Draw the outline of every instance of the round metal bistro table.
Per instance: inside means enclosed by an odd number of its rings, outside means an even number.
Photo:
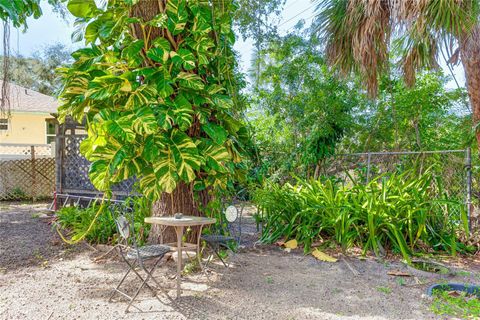
[[[168,243],[167,245],[171,246],[173,251],[177,251],[177,297],[181,296],[181,282],[182,260],[182,250],[196,250],[198,259],[200,259],[199,253],[200,245],[200,239],[203,226],[216,223],[216,219],[212,218],[193,216],[188,216],[182,215],[181,219],[173,216],[151,217],[145,218],[145,223],[174,227],[177,238],[177,243]],[[192,227],[195,226],[200,226],[200,228],[196,244],[188,243],[183,243],[182,239],[185,227]]]

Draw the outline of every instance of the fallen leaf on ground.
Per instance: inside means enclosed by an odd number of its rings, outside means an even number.
[[[337,260],[336,258],[332,257],[317,249],[315,249],[312,253],[313,256],[319,260],[327,262],[336,262]]]
[[[456,290],[454,291],[450,291],[449,290],[448,295],[452,297],[457,297],[461,296],[461,292],[460,294],[458,290],[457,292]]]
[[[277,246],[282,246],[286,243],[284,242],[286,241],[280,240],[275,243]]]
[[[285,243],[284,244],[285,247],[291,249],[296,249],[298,246],[297,240],[293,239],[294,240],[290,240]]]
[[[285,248],[284,250],[285,252],[290,253],[292,249],[290,248]]]
[[[391,270],[393,271],[388,271],[387,273],[388,275],[404,277],[409,277],[413,276],[409,273],[404,272],[397,270]]]

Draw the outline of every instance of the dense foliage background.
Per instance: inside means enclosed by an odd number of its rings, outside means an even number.
[[[449,189],[438,198],[439,175],[448,167],[440,161],[435,162],[436,176],[424,168],[414,174],[405,171],[379,177],[367,183],[353,179],[353,185],[340,186],[333,176],[321,176],[327,160],[341,153],[395,151],[424,151],[473,148],[474,156],[478,153],[472,118],[478,111],[464,88],[452,88],[450,78],[438,68],[438,40],[458,41],[467,68],[469,54],[475,53],[470,37],[458,30],[470,30],[477,19],[478,6],[470,3],[472,10],[464,10],[464,5],[429,2],[428,10],[415,5],[410,11],[395,6],[386,14],[383,7],[347,6],[347,1],[324,1],[317,7],[319,15],[311,27],[301,21],[288,33],[279,35],[277,15],[286,1],[279,0],[206,2],[202,1],[162,0],[154,5],[146,1],[108,1],[99,6],[92,0],[69,0],[67,8],[77,18],[74,39],[85,41],[85,47],[72,53],[73,62],[66,58],[62,47],[54,47],[32,58],[14,57],[14,70],[8,75],[18,83],[45,93],[53,93],[59,84],[52,74],[53,65],[68,64],[59,71],[62,77],[60,119],[71,116],[79,121],[86,117],[89,136],[82,145],[82,153],[92,162],[90,176],[96,188],[108,192],[113,183],[135,176],[139,179],[140,192],[153,201],[171,192],[176,197],[171,204],[191,198],[190,207],[199,207],[193,199],[204,190],[229,189],[252,196],[267,216],[264,240],[294,237],[301,241],[308,252],[311,242],[324,235],[332,237],[345,249],[355,244],[379,254],[383,247],[392,248],[407,257],[416,251],[432,247],[454,253],[458,249],[471,250],[459,242],[467,238],[464,198],[452,197]],[[10,19],[16,27],[24,25],[26,17],[41,15],[37,0],[0,7],[0,17]],[[240,74],[232,44],[239,36],[253,40],[255,50],[249,75]],[[410,23],[408,30],[426,31],[416,36],[413,32],[391,42],[386,34],[392,21],[415,21],[425,19],[423,24]],[[352,32],[367,42],[353,43]],[[361,32],[363,25],[371,27],[373,32]],[[58,7],[65,1],[49,1]],[[363,43],[368,50],[355,51]],[[365,14],[370,9],[379,16]],[[377,17],[378,23],[368,23]],[[369,53],[379,59],[369,59]],[[443,13],[432,17],[431,12]]]

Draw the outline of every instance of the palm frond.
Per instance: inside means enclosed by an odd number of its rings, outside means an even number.
[[[436,68],[438,64],[438,53],[443,49],[450,58],[454,53],[459,40],[467,38],[479,23],[480,9],[480,2],[476,0],[320,0],[316,9],[318,13],[316,24],[317,32],[324,43],[326,54],[329,64],[336,68],[344,76],[354,72],[360,75],[365,81],[369,94],[374,97],[377,91],[379,75],[387,70],[389,54],[391,47],[390,38],[397,38],[397,49],[400,48],[402,58],[399,64],[405,76],[406,84],[413,85],[415,81],[415,73],[422,68]]]
[[[326,44],[326,54],[329,63],[340,71],[341,75],[347,75],[352,72],[360,73],[366,79],[368,92],[372,96],[376,95],[378,87],[378,75],[385,70],[388,63],[388,44],[390,40],[391,24],[390,4],[388,1],[378,0],[365,1],[359,0],[323,0],[317,5],[318,19],[318,31],[320,36]]]

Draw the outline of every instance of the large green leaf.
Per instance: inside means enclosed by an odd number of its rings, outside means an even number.
[[[172,86],[172,83],[168,74],[163,71],[160,71],[155,73],[152,77],[152,82],[157,85],[156,86],[158,94],[160,98],[164,98],[168,97],[174,93],[174,90]]]
[[[120,168],[122,163],[128,158],[128,147],[126,146],[122,146],[124,147],[119,148],[113,156],[109,164],[109,174],[112,175]]]
[[[153,40],[152,45],[157,48],[163,49],[164,51],[169,52],[171,51],[171,46],[170,42],[167,39],[160,37]]]
[[[85,38],[87,44],[91,43],[93,44],[99,36],[99,30],[101,25],[101,21],[97,20],[94,20],[88,24],[85,30],[85,34],[84,38]]]
[[[117,95],[122,92],[130,92],[132,89],[131,85],[128,80],[120,77],[108,75],[104,76],[98,77],[91,81],[89,87],[88,91],[86,92],[86,96],[92,99],[99,100],[103,100]]]
[[[214,105],[221,109],[228,110],[232,108],[233,108],[234,105],[232,100],[229,96],[225,95],[216,94],[214,95],[213,96]]]
[[[168,17],[167,27],[170,32],[174,35],[181,33],[185,28],[188,18],[188,13],[186,9],[186,0],[168,0],[166,9]]]
[[[159,158],[160,152],[160,148],[161,148],[165,147],[158,143],[158,139],[153,135],[151,135],[146,137],[142,154],[142,157],[146,160],[151,163],[156,162]]]
[[[205,143],[205,147],[201,150],[201,154],[205,157],[206,164],[209,168],[218,172],[226,172],[223,162],[231,160],[230,155],[225,147],[217,145],[210,143]]]
[[[133,109],[140,108],[151,103],[155,103],[156,90],[154,86],[148,85],[141,85],[134,91],[130,94],[125,106],[126,109]]]
[[[192,116],[194,112],[190,103],[183,94],[179,94],[175,99],[174,104],[175,106],[173,110],[174,120],[175,124],[177,124],[180,130],[184,131],[190,127],[192,123]]]
[[[129,44],[122,52],[122,58],[126,59],[131,67],[135,67],[139,65],[143,60],[142,56],[140,52],[144,47],[144,41],[142,40],[136,40]]]
[[[218,118],[220,119],[224,127],[228,132],[232,134],[236,134],[240,129],[244,127],[242,123],[241,122],[230,115],[226,113],[221,113],[223,114],[219,114]]]
[[[228,134],[226,130],[222,127],[216,124],[211,122],[207,122],[206,124],[202,125],[202,130],[216,143],[220,145],[221,145],[227,140]]]
[[[142,191],[143,195],[149,199],[153,199],[151,200],[157,199],[160,197],[159,186],[156,174],[155,173],[151,168],[147,168],[149,169],[145,169],[145,171],[140,179],[139,184]]]
[[[161,48],[152,48],[147,52],[147,56],[154,61],[159,62],[165,63],[169,58],[170,52]]]
[[[99,160],[91,163],[89,170],[89,177],[92,183],[98,190],[103,191],[107,191],[110,186],[110,181],[108,173],[108,162],[104,160]]]
[[[196,177],[195,171],[200,169],[203,159],[199,154],[195,143],[184,133],[175,129],[174,129],[169,137],[162,137],[162,143],[164,147],[159,150],[159,158],[154,164],[154,169],[160,188],[164,191],[169,193],[174,190],[179,179],[181,179],[186,182],[192,182]]]
[[[95,46],[90,47],[92,48],[86,48],[80,49],[72,53],[72,57],[77,60],[73,63],[80,71],[84,71],[86,70],[102,56],[102,52]]]
[[[173,152],[174,157],[179,176],[186,182],[192,182],[195,178],[195,170],[199,169],[203,159],[199,154],[196,146],[189,136],[184,133],[177,130],[173,130],[171,138],[171,149]]]
[[[173,107],[168,105],[160,105],[156,107],[156,109],[158,122],[161,128],[165,129],[163,130],[168,130],[172,128],[175,122],[174,118],[175,118]]]
[[[106,123],[106,128],[107,132],[117,140],[126,143],[132,143],[135,138],[135,133],[132,128],[132,124],[133,116],[126,116],[115,120],[108,120]]]
[[[67,5],[67,9],[76,17],[81,18],[87,18],[92,17],[97,9],[96,5],[94,0],[69,0]]]
[[[204,89],[204,84],[201,77],[194,73],[180,72],[177,77],[176,80],[178,80],[181,86],[187,88],[196,90],[200,90]]]
[[[157,120],[152,110],[149,106],[138,108],[135,113],[136,117],[133,123],[133,127],[136,132],[140,134],[144,134],[148,135],[156,133],[159,129],[158,125]]]
[[[161,150],[159,160],[155,164],[155,170],[158,184],[161,189],[169,194],[175,190],[178,179],[177,169],[175,165],[175,161],[171,149]]]
[[[195,57],[191,51],[184,49],[180,49],[176,52],[172,51],[170,54],[171,57],[173,62],[177,64],[182,66],[186,70],[191,70],[195,68],[196,67],[195,62]]]

